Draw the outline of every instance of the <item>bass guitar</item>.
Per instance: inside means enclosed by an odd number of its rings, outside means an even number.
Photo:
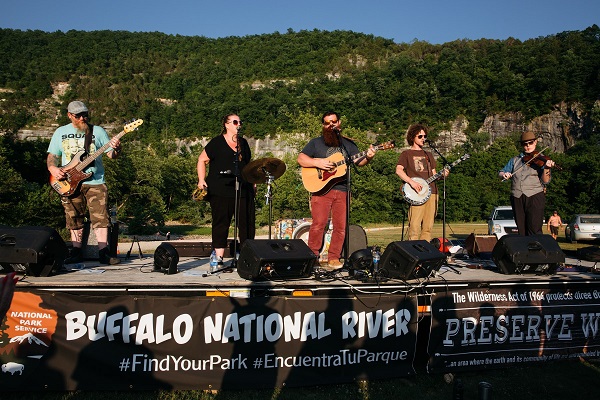
[[[405,200],[412,205],[422,205],[430,198],[431,192],[430,183],[438,179],[447,171],[448,171],[459,163],[471,157],[468,153],[464,155],[452,163],[446,166],[441,170],[426,180],[419,177],[411,178],[421,184],[422,188],[420,192],[416,192],[408,183],[404,183],[402,190]]]
[[[312,167],[302,167],[301,174],[304,187],[311,193],[327,193],[334,184],[345,177],[347,169],[346,160],[340,152],[336,152],[327,159],[334,164],[334,168],[330,170],[325,170]],[[390,149],[395,146],[394,141],[390,141],[379,145],[375,145],[374,148],[376,151]],[[367,151],[363,151],[350,157],[350,161],[354,162],[366,156]]]
[[[59,195],[68,197],[73,195],[77,190],[80,184],[91,176],[93,172],[83,172],[93,161],[104,153],[110,147],[107,143],[86,157],[86,151],[83,150],[74,155],[70,162],[67,165],[60,167],[65,174],[65,177],[59,180],[50,173],[50,185]],[[134,131],[143,123],[143,120],[139,119],[124,126],[124,129],[114,137],[119,139],[127,133]]]

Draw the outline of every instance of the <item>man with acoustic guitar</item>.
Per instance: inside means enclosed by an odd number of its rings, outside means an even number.
[[[431,195],[423,197],[423,204],[416,197],[411,203],[408,214],[408,240],[431,240],[431,233],[438,206],[438,192],[434,180],[429,183],[430,192],[422,182],[436,175],[436,161],[432,153],[423,149],[427,139],[428,129],[424,124],[413,124],[408,129],[406,138],[410,148],[402,152],[396,167],[396,173],[405,183],[406,189],[417,195],[426,192]],[[448,175],[448,169],[444,169],[442,175]]]
[[[61,200],[66,216],[66,225],[70,232],[73,247],[70,255],[64,263],[75,263],[83,260],[82,241],[86,203],[90,213],[91,223],[98,241],[99,261],[105,264],[119,264],[118,258],[109,256],[108,239],[108,230],[110,223],[107,205],[108,199],[108,193],[104,178],[104,168],[102,162],[102,157],[97,157],[86,171],[93,173],[70,196],[61,196]],[[118,137],[111,139],[102,127],[92,125],[88,123],[89,118],[88,109],[82,101],[73,101],[68,106],[67,115],[71,123],[58,128],[53,135],[48,149],[47,164],[48,170],[52,176],[50,181],[63,182],[68,178],[66,168],[61,168],[71,162],[73,157],[80,154],[83,149],[88,155],[107,144],[106,154],[111,160],[117,158],[121,151],[121,145]],[[77,143],[79,151],[73,154],[73,143]]]
[[[333,172],[336,168],[335,156],[341,154],[344,159],[357,155],[359,151],[355,143],[349,139],[341,136],[341,125],[339,113],[334,112],[326,112],[322,117],[322,136],[311,139],[298,156],[297,161],[301,167],[315,170],[322,176],[329,173],[332,177],[320,191],[312,193],[311,202],[312,223],[309,231],[308,246],[318,257],[323,244],[324,234],[328,224],[330,213],[333,227],[330,244],[328,251],[328,262],[320,264],[324,269],[332,271],[342,268],[343,264],[340,259],[345,238],[347,219],[347,175],[337,176]],[[375,150],[372,145],[364,156],[358,158],[354,163],[359,166],[365,166],[375,155]]]

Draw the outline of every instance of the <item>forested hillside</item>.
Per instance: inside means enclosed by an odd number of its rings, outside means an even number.
[[[563,167],[550,185],[548,208],[560,208],[562,214],[600,211],[598,138],[600,79],[600,28],[595,25],[583,31],[566,32],[530,40],[462,40],[435,46],[426,42],[396,43],[388,39],[346,31],[304,31],[219,39],[111,31],[83,32],[79,31],[55,32],[0,30],[0,166],[5,173],[5,183],[0,189],[0,224],[62,226],[62,212],[56,196],[48,190],[44,159],[47,143],[18,142],[14,136],[19,130],[66,123],[65,104],[74,99],[84,100],[92,110],[93,123],[121,125],[134,117],[146,121],[139,132],[124,140],[126,155],[116,162],[106,161],[112,203],[118,207],[119,217],[136,230],[154,230],[170,218],[205,223],[206,205],[193,203],[189,198],[195,183],[195,160],[201,148],[177,154],[174,139],[217,135],[220,117],[232,111],[244,118],[244,135],[260,138],[277,133],[319,135],[318,117],[327,109],[341,112],[348,132],[365,148],[376,133],[378,142],[394,139],[404,146],[403,133],[411,122],[425,122],[436,132],[447,128],[458,116],[469,120],[466,145],[447,156],[451,161],[467,150],[473,157],[455,170],[448,181],[448,220],[479,220],[495,205],[508,202],[508,186],[497,183],[496,172],[518,150],[512,137],[490,143],[478,130],[486,117],[503,112],[518,112],[529,120],[549,112],[559,103],[578,104],[584,120],[570,131],[579,144],[565,153],[555,155]],[[405,206],[398,191],[400,182],[393,172],[397,153],[383,152],[355,179],[353,217],[356,222],[383,221],[398,222]],[[303,217],[308,215],[308,197],[297,195],[302,190],[293,156],[289,156],[288,169],[275,193],[275,217]],[[51,97],[59,83],[68,90],[60,97]],[[261,209],[259,219],[265,224],[266,214]]]

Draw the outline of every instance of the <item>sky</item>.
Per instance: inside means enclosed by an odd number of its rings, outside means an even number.
[[[409,43],[415,40],[439,44],[461,39],[506,39],[510,37],[523,40],[551,35],[565,31],[582,30],[594,24],[600,25],[600,0],[594,0],[375,0],[294,0],[233,0],[227,1],[211,0],[90,0],[80,2],[57,0],[0,0],[0,28],[27,30],[40,30],[48,32],[76,30],[102,30],[140,32],[162,32],[167,34],[216,38],[231,36],[242,36],[304,30],[348,30],[390,39],[397,43]]]

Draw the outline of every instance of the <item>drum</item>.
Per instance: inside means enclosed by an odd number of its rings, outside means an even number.
[[[275,239],[292,239],[294,231],[298,225],[304,222],[304,220],[298,219],[286,219],[282,220],[278,220],[275,224]]]
[[[310,221],[306,221],[295,227],[292,237],[294,239],[300,239],[308,244],[308,240],[310,228],[313,222]],[[323,245],[320,251],[319,256],[319,261],[327,261],[327,255],[331,239],[332,228],[332,224],[330,222],[329,227],[325,232],[324,235]]]

